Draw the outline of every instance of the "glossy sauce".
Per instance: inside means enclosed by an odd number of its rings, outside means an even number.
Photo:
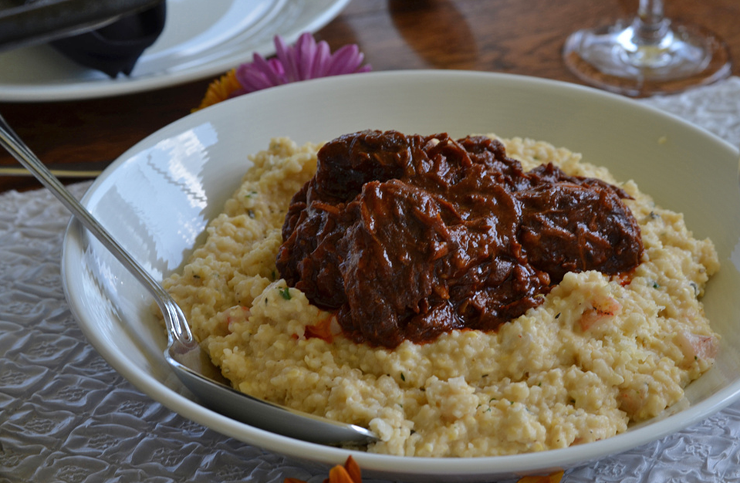
[[[407,136],[397,132],[367,131],[345,135],[324,145],[318,153],[317,173],[293,198],[283,228],[283,243],[278,254],[277,267],[288,284],[302,290],[313,304],[335,313],[344,334],[355,342],[394,348],[406,339],[419,343],[431,341],[444,332],[464,328],[490,331],[541,303],[543,295],[569,271],[597,270],[613,276],[632,271],[639,263],[643,250],[639,226],[621,199],[630,197],[622,190],[597,179],[568,176],[552,165],[544,165],[525,173],[517,160],[507,158],[503,144],[485,137],[469,137],[455,141],[446,134],[427,136]]]

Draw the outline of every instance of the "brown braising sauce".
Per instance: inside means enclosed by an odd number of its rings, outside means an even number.
[[[491,331],[542,303],[542,297],[570,271],[597,270],[609,275],[621,275],[636,268],[643,252],[639,226],[621,199],[630,197],[621,189],[596,179],[567,176],[557,167],[547,164],[525,173],[518,161],[507,157],[502,143],[485,137],[469,137],[455,141],[446,134],[406,136],[398,132],[363,131],[339,137],[320,148],[316,175],[293,197],[283,228],[283,242],[277,258],[277,267],[288,284],[302,290],[314,305],[335,312],[344,334],[355,342],[394,348],[407,339],[417,343],[432,341],[443,332],[464,328]]]

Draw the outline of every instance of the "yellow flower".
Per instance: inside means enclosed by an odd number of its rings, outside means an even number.
[[[218,79],[214,80],[209,86],[205,95],[199,107],[193,110],[193,112],[200,110],[228,99],[232,93],[242,88],[236,77],[236,69],[232,69]]]

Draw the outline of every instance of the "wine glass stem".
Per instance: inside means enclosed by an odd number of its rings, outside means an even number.
[[[640,0],[638,10],[638,15],[633,24],[634,33],[632,41],[636,46],[657,45],[661,43],[668,33],[668,22],[664,15],[662,0]]]

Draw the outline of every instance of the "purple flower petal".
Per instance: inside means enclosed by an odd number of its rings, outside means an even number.
[[[253,62],[240,65],[236,70],[236,79],[242,87],[231,94],[231,97],[292,82],[334,75],[368,71],[372,68],[368,65],[361,66],[364,57],[356,45],[349,45],[341,48],[333,54],[325,41],[317,42],[310,33],[302,33],[294,46],[288,46],[280,36],[275,36],[276,57],[267,60],[257,53],[253,54]]]
[[[316,47],[316,42],[310,34],[304,32],[300,37],[295,47],[296,51],[296,55],[299,77],[295,80],[306,80],[310,79],[317,48]]]
[[[295,58],[292,47],[287,46],[280,36],[275,36],[274,40],[276,47],[276,52],[277,58],[282,65],[288,82],[295,82],[298,78],[297,66],[295,63]]]
[[[284,84],[286,80],[282,77],[283,71],[281,62],[268,62],[259,54],[255,53],[253,64],[254,68],[260,71],[273,86]]]
[[[268,88],[273,86],[262,72],[257,69],[251,64],[244,64],[237,69],[236,73],[236,77],[239,82],[246,91],[251,92]]]
[[[316,78],[325,77],[331,60],[331,55],[329,46],[325,41],[321,41],[317,46],[313,68],[311,74],[311,78]]]
[[[355,72],[362,62],[364,56],[359,51],[358,47],[355,45],[348,45],[341,48],[333,54],[327,75],[333,75],[346,74]]]

